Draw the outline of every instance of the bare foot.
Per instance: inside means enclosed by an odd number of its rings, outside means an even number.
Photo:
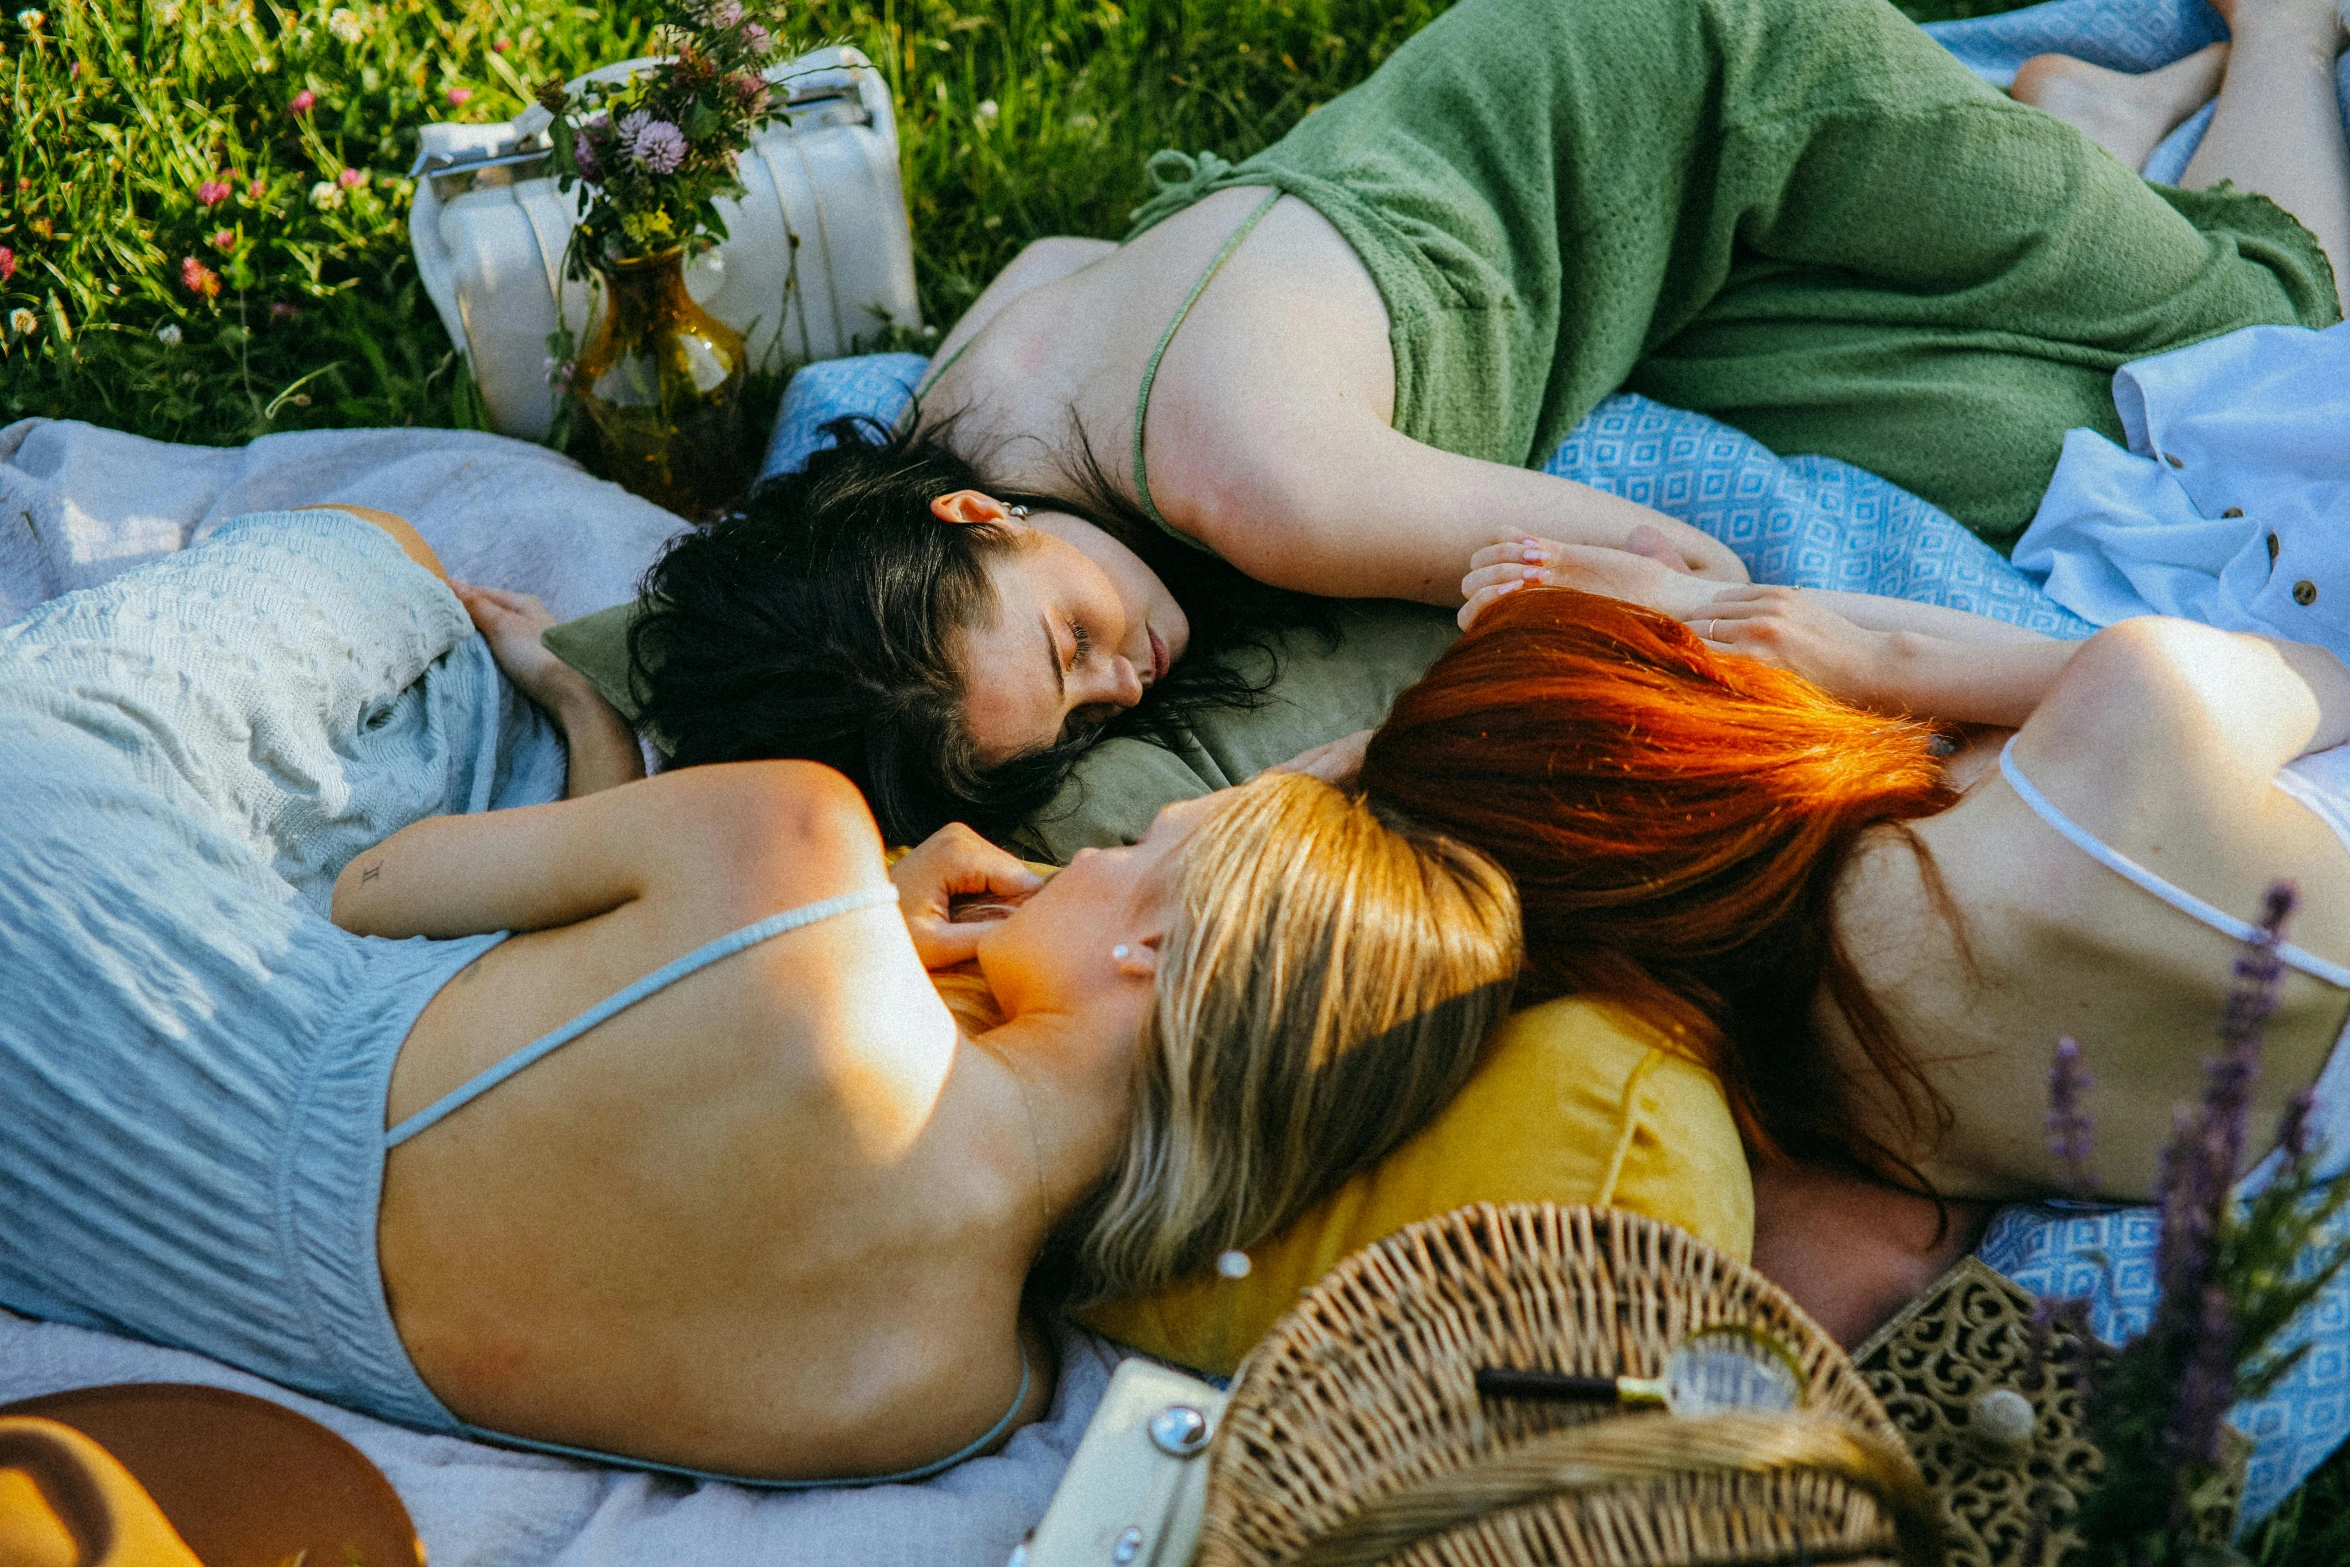
[[[2062,54],[2044,54],[2025,61],[2016,73],[2010,96],[2073,126],[2133,170],[2141,169],[2163,137],[2218,93],[2230,46],[2216,43],[2159,69],[2139,75],[2114,71]]]

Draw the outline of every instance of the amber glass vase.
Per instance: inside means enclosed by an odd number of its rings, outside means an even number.
[[[672,512],[696,521],[709,520],[741,493],[757,454],[742,428],[747,353],[742,335],[704,311],[687,293],[683,274],[684,252],[681,247],[655,256],[601,261],[602,309],[575,365],[570,391],[596,433],[603,475]]]

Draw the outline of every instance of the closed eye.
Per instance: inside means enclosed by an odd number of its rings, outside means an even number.
[[[1092,645],[1090,635],[1083,624],[1074,620],[1068,623],[1074,646],[1073,664],[1082,664],[1090,653]]]

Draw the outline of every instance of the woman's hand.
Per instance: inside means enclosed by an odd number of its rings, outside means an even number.
[[[1865,706],[1881,704],[1894,649],[1891,635],[1862,627],[1831,609],[1820,597],[1794,588],[1748,584],[1727,585],[1692,575],[1652,553],[1559,544],[1550,540],[1527,539],[1479,551],[1462,586],[1467,600],[1459,616],[1465,630],[1495,600],[1528,586],[1569,586],[1643,605],[1689,625],[1711,649],[1746,656],[1804,676],[1833,694]]]
[[[452,578],[450,586],[487,642],[502,673],[527,696],[552,712],[571,698],[588,682],[543,645],[542,633],[557,623],[543,602],[536,596],[469,584]]]
[[[520,691],[547,711],[563,731],[569,753],[567,796],[575,798],[644,777],[644,762],[632,729],[586,677],[545,647],[542,633],[557,622],[538,597],[451,580],[450,584],[488,644],[498,667]]]
[[[975,958],[984,924],[1003,918],[1043,884],[1044,878],[1026,864],[961,823],[950,823],[901,857],[887,874],[900,893],[903,914],[918,955],[927,970],[944,968]],[[958,909],[957,899],[969,900]]]
[[[1747,585],[1723,588],[1700,611],[1678,616],[1716,650],[1740,654],[1805,677],[1831,694],[1857,705],[1901,709],[1904,704],[1887,701],[1886,676],[1895,658],[1893,635],[1863,628],[1828,607],[1819,597],[1788,586]]]
[[[1345,791],[1354,789],[1364,761],[1368,742],[1375,731],[1364,729],[1310,749],[1266,771],[1300,773],[1317,777]]]
[[[1724,586],[1718,580],[1692,575],[1671,551],[1625,550],[1529,537],[1486,547],[1471,558],[1471,569],[1460,585],[1465,602],[1457,618],[1465,631],[1490,604],[1509,593],[1530,586],[1567,587],[1624,600],[1679,618],[1703,608]],[[1636,529],[1631,542],[1648,543]]]

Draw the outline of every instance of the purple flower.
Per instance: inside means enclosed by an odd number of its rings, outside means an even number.
[[[2279,1125],[2278,1142],[2290,1160],[2298,1161],[2307,1157],[2311,1149],[2311,1132],[2309,1118],[2314,1108],[2315,1097],[2313,1088],[2304,1087],[2291,1097]]]
[[[631,143],[631,150],[636,161],[650,172],[664,174],[674,172],[683,161],[686,151],[685,137],[677,126],[665,120],[653,120],[635,133]]]
[[[573,149],[574,161],[582,177],[592,182],[600,182],[602,176],[597,154],[597,143],[589,131],[584,129],[575,134]]]
[[[710,25],[720,29],[731,28],[743,19],[744,12],[739,0],[720,0],[709,12]]]
[[[757,74],[746,72],[733,78],[734,89],[746,112],[756,114],[765,108],[769,100],[770,92],[769,85]]]
[[[2093,1139],[2093,1125],[2083,1101],[2094,1080],[2082,1067],[2079,1043],[2068,1036],[2059,1040],[2050,1072],[2049,1109],[2046,1121],[2051,1154],[2065,1170],[2068,1184],[2075,1196],[2086,1196],[2093,1187],[2087,1166]]]
[[[2161,1440],[2162,1451],[2176,1462],[2217,1463],[2220,1425],[2233,1398],[2236,1361],[2235,1329],[2216,1272],[2232,1187],[2246,1142],[2250,1100],[2266,1024],[2275,1009],[2283,966],[2276,955],[2283,927],[2297,899],[2292,884],[2280,882],[2269,888],[2259,928],[2238,955],[2233,986],[2219,1027],[2220,1054],[2206,1063],[2204,1096],[2196,1111],[2178,1110],[2172,1137],[2162,1152],[2158,1197],[2161,1219],[2155,1267],[2162,1296],[2149,1335],[2178,1346],[2179,1384]]]
[[[746,51],[754,55],[762,55],[771,47],[772,39],[767,29],[755,22],[744,27],[740,35],[742,44]]]

